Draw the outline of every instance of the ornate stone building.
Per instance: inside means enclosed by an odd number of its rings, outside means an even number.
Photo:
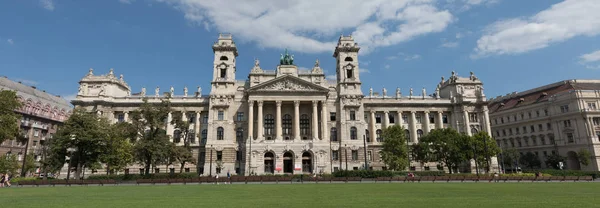
[[[385,169],[379,155],[382,129],[392,125],[403,125],[407,130],[409,143],[418,142],[420,137],[435,128],[453,128],[468,134],[478,131],[490,131],[486,97],[483,93],[482,82],[472,74],[468,77],[459,77],[453,72],[449,79],[442,79],[435,88],[435,92],[428,94],[425,89],[417,89],[417,94],[411,89],[404,96],[399,88],[388,94],[386,88],[379,94],[370,89],[368,95],[363,94],[359,71],[359,47],[350,36],[341,36],[333,53],[336,63],[337,80],[327,80],[318,59],[311,70],[301,70],[293,63],[294,57],[286,52],[281,55],[280,63],[275,70],[262,69],[257,59],[246,80],[236,80],[236,61],[238,51],[231,35],[221,34],[212,47],[214,52],[213,77],[209,94],[203,94],[199,86],[195,93],[189,93],[187,88],[183,89],[183,94],[176,94],[172,86],[168,92],[163,92],[157,87],[153,95],[147,94],[145,88],[139,93],[133,93],[122,77],[116,78],[112,70],[106,75],[94,75],[92,69],[80,82],[79,94],[72,104],[108,117],[115,121],[128,121],[128,112],[138,108],[145,96],[151,102],[158,102],[162,99],[169,99],[175,111],[181,111],[192,123],[189,128],[195,133],[190,140],[199,161],[198,171],[205,175],[212,175],[229,171],[240,174],[329,173],[338,169],[362,169],[367,160],[371,169]],[[166,123],[166,130],[176,144],[183,145],[177,131],[172,125]],[[437,170],[436,164],[421,164],[413,162],[411,168],[417,170]],[[189,165],[185,170],[193,170],[197,166]],[[131,172],[137,172],[139,167],[135,167]]]
[[[556,168],[545,165],[546,157],[556,154],[567,158],[563,169],[584,170],[600,170],[600,107],[600,80],[565,80],[518,93],[516,92],[494,98],[490,102],[489,108],[491,112],[492,133],[501,149],[515,148],[522,156],[528,152],[534,153],[542,163],[542,168]],[[578,157],[578,152],[583,149],[588,150],[592,156],[590,164],[586,166],[581,164]],[[515,168],[515,164],[506,164],[507,168]]]
[[[28,143],[21,143],[15,140],[7,140],[0,144],[0,154],[16,154],[18,160],[22,162],[26,155],[33,153],[35,161],[40,161],[43,154],[43,150],[46,141],[52,138],[60,126],[68,117],[71,113],[71,107],[68,101],[59,96],[51,95],[44,90],[40,90],[33,86],[28,86],[20,82],[11,80],[6,77],[0,77],[0,90],[9,90],[16,91],[18,97],[22,104],[21,108],[16,110],[22,117],[19,122],[21,134],[28,139]]]

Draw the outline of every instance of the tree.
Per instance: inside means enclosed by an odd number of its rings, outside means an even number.
[[[25,159],[26,160],[24,164],[25,164],[25,167],[21,170],[24,171],[25,175],[30,172],[35,171],[36,166],[36,162],[34,157],[35,157],[33,153],[29,153]]]
[[[182,146],[177,146],[173,145],[172,154],[173,158],[171,161],[173,162],[178,161],[180,165],[180,173],[182,173],[186,163],[190,163],[195,164],[196,162],[195,158],[194,158],[192,153],[189,148]]]
[[[19,109],[22,105],[17,96],[16,91],[4,90],[0,90],[0,143],[2,143],[7,139],[15,139],[19,134],[19,127],[18,120],[22,117],[15,110]]]
[[[566,158],[561,156],[557,154],[553,154],[553,155],[548,156],[545,162],[547,167],[551,167],[556,169],[560,169],[559,164],[561,162],[563,162],[564,163]]]
[[[183,139],[183,146],[174,146],[172,150],[172,155],[174,156],[174,160],[178,161],[180,165],[180,173],[182,173],[186,163],[190,163],[195,164],[196,160],[193,157],[192,151],[190,147],[190,138],[194,136],[190,134],[190,122],[183,119],[183,114],[180,112],[173,114],[173,120],[170,122],[174,125],[177,132],[174,136],[174,140]]]
[[[164,127],[170,111],[170,104],[168,101],[164,100],[156,104],[150,104],[146,98],[144,98],[144,102],[139,109],[131,113],[133,127],[138,136],[133,148],[134,156],[134,160],[144,165],[146,175],[150,174],[150,168],[159,164],[167,164],[172,148],[172,143],[170,142],[165,130],[161,129]]]
[[[133,145],[131,141],[135,142],[137,134],[132,124],[124,122],[120,122],[111,125],[109,131],[109,135],[106,140],[106,149],[100,157],[100,161],[106,165],[107,174],[110,174],[114,172],[123,170],[126,167],[133,162]]]
[[[581,149],[577,152],[577,156],[580,163],[585,166],[588,166],[590,162],[590,158],[592,158],[592,156],[590,152],[586,149]]]
[[[0,156],[0,173],[8,173],[11,175],[13,175],[17,173],[19,166],[16,155],[11,154],[8,154]]]
[[[531,152],[528,152],[521,157],[520,156],[519,162],[524,166],[531,169],[537,168],[541,168],[541,160],[538,158],[539,157]]]
[[[50,148],[51,155],[59,157],[54,159],[58,162],[64,164],[67,155],[70,159],[70,164],[75,164],[76,170],[74,177],[78,179],[79,178],[84,167],[89,166],[99,161],[100,156],[106,151],[106,142],[109,131],[109,122],[104,118],[100,117],[96,114],[87,112],[82,109],[75,109],[73,113],[65,122],[60,130],[56,133]]]
[[[384,162],[388,167],[388,169],[395,170],[403,170],[408,167],[407,147],[405,138],[405,130],[402,126],[398,125],[394,125],[389,127],[383,131],[382,138],[383,136],[383,144],[380,153]]]
[[[451,174],[452,170],[458,167],[458,165],[468,159],[469,152],[464,149],[472,149],[468,147],[470,138],[466,134],[461,134],[453,129],[447,128],[445,129],[435,129],[431,131],[426,135],[421,137],[419,143],[415,145],[414,151],[416,152],[415,157],[418,160],[422,162],[437,162],[448,167]]]
[[[472,138],[470,140],[471,144],[469,146],[475,148],[473,152],[475,153],[477,157],[475,160],[479,165],[485,167],[487,173],[490,169],[488,161],[492,161],[490,157],[499,154],[501,151],[497,145],[494,139],[486,132],[480,132],[470,137]],[[473,156],[469,158],[473,158]]]
[[[510,148],[502,151],[502,155],[504,160],[503,163],[505,164],[509,164],[509,167],[514,167],[514,168],[518,167],[518,161],[520,156],[519,152],[515,149],[514,148]]]

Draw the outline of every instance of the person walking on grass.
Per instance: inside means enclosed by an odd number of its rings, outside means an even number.
[[[12,176],[7,173],[5,176],[4,183],[5,183],[7,187],[11,187],[11,182],[10,184],[11,177]]]
[[[218,179],[219,181],[219,175],[217,174],[215,175],[216,181],[217,186],[219,184]]]
[[[4,187],[5,177],[5,175],[4,174],[0,174],[0,187]]]
[[[227,178],[228,182],[227,180],[228,184],[231,184],[231,178],[230,180],[231,176],[231,175],[229,171],[227,173]]]

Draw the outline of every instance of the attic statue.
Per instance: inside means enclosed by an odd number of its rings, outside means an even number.
[[[285,56],[284,54],[281,54],[280,61],[280,65],[293,65],[293,55],[290,55],[287,50],[286,48],[285,52]]]

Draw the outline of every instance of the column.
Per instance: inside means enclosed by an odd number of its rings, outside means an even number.
[[[313,140],[316,140],[318,137],[318,111],[317,107],[318,105],[318,101],[313,101],[312,104],[313,108],[312,123],[312,134]]]
[[[484,109],[483,116],[485,126],[485,130],[488,134],[488,135],[492,136],[491,127],[489,116],[489,111],[488,109]]]
[[[263,138],[264,140],[264,132],[263,134],[264,129],[263,124],[264,120],[263,113],[263,102],[264,101],[261,100],[257,101],[258,106],[257,119],[258,123],[257,124],[257,138],[262,140]]]
[[[282,131],[281,114],[281,109],[282,101],[276,101],[276,121],[275,138],[276,140],[280,140],[282,135]]]
[[[248,139],[251,143],[254,134],[253,133],[254,128],[253,127],[254,123],[253,110],[254,102],[253,100],[249,100],[248,103]]]
[[[439,129],[443,129],[443,113],[442,111],[438,111],[437,114],[436,128]]]
[[[328,132],[329,132],[327,127],[328,119],[327,120],[329,111],[328,113],[327,109],[327,102],[325,101],[321,101],[322,107],[322,113],[321,122],[322,126],[321,131],[321,139],[323,140],[327,140],[328,138]]]
[[[387,129],[387,128],[389,125],[389,111],[384,111],[383,129]]]
[[[370,114],[369,131],[369,136],[372,142],[376,140],[376,136],[375,131],[376,133],[376,129],[375,122],[376,124],[375,115],[375,110],[369,110]]]
[[[429,128],[430,123],[429,118],[429,111],[425,111],[424,113],[424,117],[425,121],[424,122],[424,126],[423,130],[424,134],[425,135],[429,133],[429,130],[430,126]]]
[[[463,111],[464,121],[464,125],[465,133],[470,136],[472,136],[470,129],[469,117],[468,112],[465,108]]]
[[[171,140],[172,142],[173,130],[173,126],[171,125],[172,117],[172,112],[169,112],[168,115],[166,123],[166,134],[169,136],[171,136]]]
[[[410,133],[411,141],[415,143],[419,141],[417,141],[416,117],[416,113],[415,111],[411,111],[410,120],[410,124],[409,129],[410,127]]]
[[[200,121],[200,111],[196,111],[195,113],[194,124],[194,129],[195,135],[198,139],[199,144],[201,142],[201,138]]]
[[[397,117],[396,121],[397,119],[397,124],[401,126],[402,126],[404,121],[403,122],[402,111],[398,110],[397,113]]]
[[[294,101],[294,118],[293,122],[294,134],[294,140],[299,140],[300,138],[300,116],[299,109],[300,101]]]
[[[130,112],[126,111],[124,113],[124,122],[129,122],[129,113]]]
[[[181,116],[182,121],[186,121],[188,120],[187,117],[187,112],[183,111],[181,112],[182,116],[182,118]],[[181,138],[180,136],[180,141],[179,144],[184,144],[184,138]],[[185,127],[185,126],[182,128],[188,128],[189,130],[189,126]],[[182,135],[180,134],[181,137]],[[182,130],[181,128],[180,130]]]

